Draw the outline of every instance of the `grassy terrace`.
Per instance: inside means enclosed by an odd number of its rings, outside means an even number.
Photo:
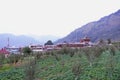
[[[0,80],[119,80],[120,78],[120,45],[115,46],[99,47],[85,48],[79,49],[75,49],[73,50],[69,48],[65,48],[59,51],[54,51],[43,53],[37,53],[25,56],[22,56],[15,58],[17,56],[14,56],[14,60],[12,62],[10,58],[2,60],[5,63],[1,63],[2,65],[0,68]],[[18,61],[15,60],[18,59]],[[16,61],[16,65],[15,63]]]

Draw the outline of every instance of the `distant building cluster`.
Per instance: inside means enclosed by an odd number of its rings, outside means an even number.
[[[29,48],[34,52],[40,52],[44,51],[57,50],[62,49],[64,47],[74,48],[72,49],[77,48],[86,47],[90,47],[94,45],[90,40],[90,38],[86,37],[82,39],[78,42],[73,43],[69,43],[65,42],[53,45],[39,45],[41,44],[33,45],[28,45]],[[11,47],[7,46],[9,47],[2,48],[0,51],[0,55],[1,53],[4,54],[12,54],[10,53],[16,54],[20,54],[22,49],[23,48],[25,47],[14,47],[16,46]]]
[[[89,47],[93,46],[93,44],[90,40],[90,38],[86,37],[82,39],[81,38],[80,42],[70,43],[65,42],[65,43],[58,44],[57,46],[62,48],[63,47],[67,47],[74,48],[87,47],[85,46]]]

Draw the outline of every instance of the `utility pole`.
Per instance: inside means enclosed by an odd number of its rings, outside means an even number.
[[[7,44],[8,42],[7,47],[11,46],[9,44],[9,38],[8,36],[7,42]]]
[[[77,29],[76,31],[76,43],[77,41]]]

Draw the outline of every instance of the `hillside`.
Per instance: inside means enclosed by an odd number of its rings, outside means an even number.
[[[70,34],[63,38],[56,41],[55,43],[60,43],[65,41],[70,42],[74,42],[78,41],[82,38],[86,36],[90,37],[92,42],[98,41],[100,39],[108,39],[108,38],[112,40],[116,41],[120,40],[120,10],[118,10],[118,11],[109,15],[104,17],[97,21],[91,22],[71,32]]]

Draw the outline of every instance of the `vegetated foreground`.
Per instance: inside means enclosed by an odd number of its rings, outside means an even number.
[[[76,49],[64,48],[62,50],[56,51],[51,51],[43,53],[35,53],[30,55],[20,56],[16,58],[16,55],[12,55],[12,58],[7,58],[10,60],[2,59],[4,62],[0,68],[0,80],[119,80],[120,78],[120,43],[117,44],[108,46],[99,46]],[[16,63],[14,62],[17,62],[16,65],[14,64],[14,67],[12,63]],[[20,65],[16,66],[19,62]],[[6,63],[8,64],[10,65],[6,65]],[[0,58],[2,58],[1,56]]]

